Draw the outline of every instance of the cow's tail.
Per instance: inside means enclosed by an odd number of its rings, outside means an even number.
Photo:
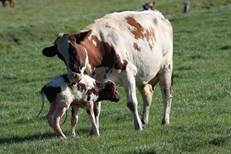
[[[41,90],[40,92],[41,100],[41,107],[39,113],[38,112],[37,117],[40,115],[43,110],[44,107],[45,97],[44,91],[46,87],[45,85]]]

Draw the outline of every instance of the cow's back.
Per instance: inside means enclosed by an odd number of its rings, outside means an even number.
[[[135,66],[137,73],[137,79],[143,82],[147,82],[151,80],[159,71],[165,62],[171,60],[172,56],[172,47],[172,28],[170,22],[158,11],[144,11],[140,12],[130,11],[126,11],[124,12],[114,13],[107,15],[102,18],[95,20],[95,22],[86,28],[92,30],[90,37],[93,35],[97,37],[101,41],[105,42],[112,46],[115,50],[116,54],[120,56],[121,61],[125,60],[129,62]],[[168,57],[166,61],[166,55]]]

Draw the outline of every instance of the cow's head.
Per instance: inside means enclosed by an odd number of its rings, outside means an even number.
[[[47,47],[42,50],[43,55],[49,57],[53,57],[57,55],[66,65],[68,74],[70,75],[73,72],[79,73],[84,71],[84,70],[86,66],[87,55],[83,48],[77,45],[86,38],[85,37],[90,34],[91,31],[89,30],[90,31],[86,31],[70,35],[68,34],[59,34],[54,43],[54,45]]]

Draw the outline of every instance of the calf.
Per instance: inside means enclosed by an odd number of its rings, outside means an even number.
[[[44,95],[50,103],[50,109],[47,116],[49,125],[53,128],[57,135],[61,136],[65,139],[65,136],[60,126],[60,120],[71,105],[72,109],[71,126],[72,124],[71,132],[72,136],[75,136],[75,129],[78,119],[77,111],[79,107],[85,108],[85,109],[89,115],[92,125],[92,129],[91,133],[95,135],[99,136],[99,113],[95,112],[96,108],[100,108],[100,102],[98,101],[104,100],[108,100],[116,102],[119,100],[119,96],[116,85],[112,81],[108,81],[103,83],[97,81],[87,75],[83,75],[75,74],[75,83],[70,83],[66,75],[54,77],[52,80],[41,89],[42,101],[44,105]],[[42,107],[43,109],[43,104]]]

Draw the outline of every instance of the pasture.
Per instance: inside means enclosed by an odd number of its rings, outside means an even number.
[[[41,52],[43,48],[52,44],[58,32],[76,32],[90,23],[95,19],[113,11],[132,10],[139,10],[145,1],[133,0],[65,0],[18,0],[14,9],[0,7],[0,109],[0,153],[85,153],[207,153],[231,153],[231,109],[230,105],[231,89],[231,0],[197,0],[191,2],[191,11],[187,14],[182,14],[182,0],[158,0],[156,8],[165,14],[170,20],[173,26],[174,32],[174,93],[170,126],[162,126],[161,122],[163,106],[159,87],[155,90],[150,117],[150,122],[143,131],[136,131],[133,127],[132,115],[127,107],[123,87],[120,88],[121,100],[117,103],[103,101],[100,119],[100,137],[89,136],[90,122],[85,112],[81,110],[77,127],[78,134],[76,138],[69,138],[65,140],[61,140],[53,135],[53,131],[48,125],[46,117],[49,105],[47,101],[45,108],[40,117],[36,117],[41,105],[39,92],[42,86],[52,77],[66,72],[64,64],[57,58],[48,58],[43,56]],[[70,112],[68,112],[67,122],[61,126],[68,136],[70,125]],[[141,98],[138,94],[140,112],[142,108]]]

